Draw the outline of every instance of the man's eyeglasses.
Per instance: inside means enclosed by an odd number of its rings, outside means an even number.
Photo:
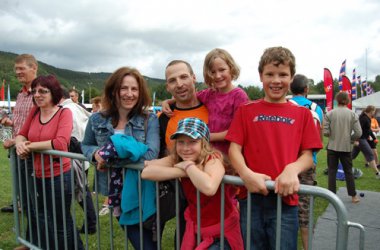
[[[41,89],[35,90],[37,89],[32,89],[31,92],[34,96],[37,92],[42,95],[45,94],[49,93],[51,91],[46,89]]]

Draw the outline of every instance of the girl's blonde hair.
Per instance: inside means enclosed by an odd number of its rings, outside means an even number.
[[[240,74],[240,69],[239,67],[233,58],[226,50],[218,48],[216,48],[212,50],[206,55],[204,62],[203,70],[204,80],[206,84],[210,87],[212,87],[213,83],[213,79],[211,71],[212,66],[216,58],[220,58],[225,61],[228,66],[229,66],[232,80],[237,80]]]
[[[199,139],[197,140],[201,140],[201,152],[198,158],[195,162],[196,164],[200,164],[204,167],[206,164],[208,159],[212,159],[216,158],[222,161],[223,164],[225,168],[226,174],[231,175],[235,174],[234,173],[231,164],[228,159],[223,153],[218,150],[214,149],[210,143],[204,138]],[[178,155],[177,150],[177,140],[175,140],[174,146],[172,150],[172,154],[171,154],[173,158],[174,164],[176,164],[184,160]]]

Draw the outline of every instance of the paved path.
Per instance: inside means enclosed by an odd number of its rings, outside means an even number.
[[[348,211],[348,221],[359,223],[365,227],[365,249],[371,250],[380,249],[380,192],[362,191],[358,190],[358,193],[364,193],[365,196],[361,198],[360,204],[351,204],[351,197],[348,196],[346,188],[340,188],[337,193],[338,197],[342,200]],[[336,212],[332,205],[330,204],[324,213],[319,217],[315,228],[313,244],[313,250],[322,250],[335,249],[336,229]],[[349,235],[348,250],[354,250],[359,249],[359,230],[355,228],[349,228]]]

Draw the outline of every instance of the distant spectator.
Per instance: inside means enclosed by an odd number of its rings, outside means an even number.
[[[378,142],[377,137],[379,135],[380,129],[379,124],[376,118],[375,117],[374,113],[371,119],[371,129],[375,136],[375,138],[370,139],[369,142],[375,156],[375,161],[378,169],[379,168],[380,168],[378,155],[376,145],[377,147]]]
[[[83,139],[86,126],[91,113],[81,107],[77,104],[72,101],[67,90],[63,90],[63,97],[60,105],[64,108],[70,109],[73,115],[73,129],[71,135],[69,151],[74,153],[78,153],[82,154],[81,147],[81,143]],[[87,179],[89,166],[89,162],[84,162],[84,165],[79,159],[73,159],[72,165],[75,169],[75,172],[80,180],[76,182],[75,194],[80,205],[84,210],[84,203],[82,198],[82,194],[83,186],[85,186],[86,192],[85,196],[87,208],[86,215],[87,217],[88,233],[92,234],[96,232],[96,217],[95,210],[91,194],[88,188],[88,183]],[[85,226],[83,225],[79,233],[85,233]],[[85,176],[82,174],[85,167]]]
[[[316,103],[311,101],[307,97],[309,90],[309,80],[306,76],[299,74],[294,76],[293,80],[290,85],[290,88],[293,95],[291,101],[301,106],[304,106],[312,112],[314,118],[315,124],[318,130],[321,141],[323,140],[322,124],[323,118],[323,114],[322,110]],[[298,210],[299,218],[299,223],[302,241],[304,249],[308,249],[308,237],[309,229],[308,231],[309,219],[310,199],[310,195],[299,195],[299,212]],[[316,179],[317,151],[313,151],[313,167],[303,172],[299,175],[300,183],[307,185],[316,185]]]
[[[325,117],[324,128],[324,135],[329,137],[327,148],[328,179],[328,189],[336,194],[336,176],[339,161],[341,162],[345,175],[347,189],[348,195],[352,197],[352,203],[358,203],[360,200],[357,195],[354,178],[352,171],[352,159],[351,154],[353,142],[359,139],[362,134],[362,129],[361,129],[358,117],[354,112],[347,108],[347,104],[350,103],[350,98],[346,92],[339,92],[336,96],[336,100],[339,106],[335,108],[327,113]]]
[[[352,151],[352,158],[355,159],[361,151],[363,154],[370,167],[375,171],[377,179],[380,179],[380,173],[376,165],[375,156],[370,144],[368,140],[376,140],[376,136],[373,133],[371,129],[371,119],[374,115],[377,109],[372,105],[368,105],[362,112],[359,117],[360,125],[362,130],[362,134],[358,141],[355,145]]]
[[[18,81],[22,84],[22,86],[17,95],[16,104],[13,111],[13,117],[6,116],[1,119],[1,124],[5,126],[9,126],[13,128],[12,138],[3,142],[4,149],[9,149],[15,145],[15,137],[19,132],[33,106],[33,97],[31,90],[32,81],[37,77],[38,63],[34,56],[29,54],[22,54],[17,56],[14,63],[14,71]],[[33,165],[31,157],[26,160],[27,168],[21,167],[25,163],[21,161],[21,166],[18,166],[19,161],[16,161],[16,171],[22,180],[28,179],[28,189],[25,182],[20,182],[20,190],[18,191],[19,199],[22,197],[22,202],[19,200],[23,205],[24,213],[27,216],[25,221],[31,225],[26,225],[26,239],[35,244],[37,244],[36,218],[34,210],[34,200],[35,194],[34,190],[32,173],[33,171]],[[9,206],[1,208],[1,212],[12,212],[19,209],[13,207],[13,203]],[[27,211],[27,199],[29,196],[30,212],[30,218]],[[19,188],[19,184],[15,186],[15,188]],[[15,196],[14,199],[18,199]]]
[[[102,97],[98,96],[91,99],[92,109],[93,114],[94,112],[98,112],[100,111],[102,107],[101,102],[101,98]]]
[[[69,93],[70,97],[73,102],[78,104],[79,105],[83,108],[86,109],[86,108],[83,104],[79,102],[79,93],[77,89],[74,88],[70,90]]]

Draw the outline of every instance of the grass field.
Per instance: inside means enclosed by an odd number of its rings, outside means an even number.
[[[7,152],[0,144],[0,178],[1,182],[0,187],[0,207],[10,205],[12,194],[11,173],[9,163],[7,156]],[[0,213],[0,249],[12,249],[18,245],[15,240],[15,235],[13,230],[14,220],[13,214],[9,213]],[[366,190],[380,192],[380,180],[377,180],[372,170],[364,167],[365,162],[361,153],[358,158],[354,162],[354,167],[361,169],[363,172],[363,176],[356,180],[356,188],[360,190]],[[318,186],[327,188],[327,176],[323,174],[323,171],[326,167],[326,150],[321,150],[318,155],[318,159],[317,176]],[[110,228],[109,217],[101,217],[101,233],[100,241],[101,249],[110,249],[109,243],[111,238],[109,228]],[[163,238],[163,249],[173,249],[173,240],[175,221],[173,220],[166,227]],[[123,249],[124,243],[124,237],[123,232],[118,225],[114,218],[113,223],[114,234],[112,238],[114,245],[114,249]],[[317,219],[325,210],[328,204],[328,202],[318,197],[315,201],[315,219]],[[88,236],[89,249],[97,249],[97,239],[96,235]],[[80,208],[76,204],[76,211],[78,228],[80,228],[83,218],[83,214]],[[346,183],[343,181],[337,181],[337,188],[344,187]],[[99,199],[99,207],[101,206],[102,198],[101,196]],[[82,237],[84,244],[87,240]],[[346,199],[350,199],[348,195]]]

